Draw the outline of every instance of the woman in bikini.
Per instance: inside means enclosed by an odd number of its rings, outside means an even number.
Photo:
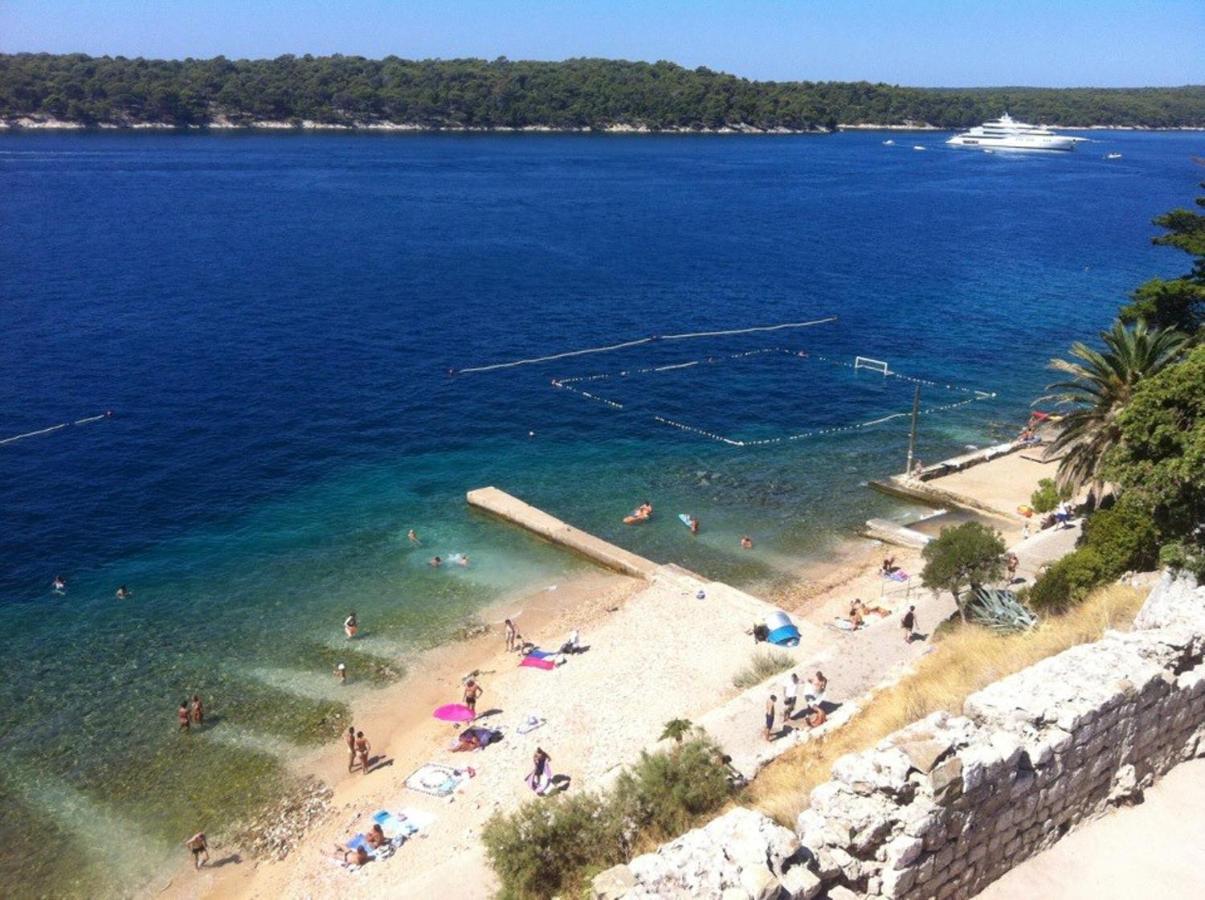
[[[356,732],[354,747],[355,756],[357,763],[361,766],[363,774],[367,774],[369,767],[370,744],[364,736],[363,731]]]

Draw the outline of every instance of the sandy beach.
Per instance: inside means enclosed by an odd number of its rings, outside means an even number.
[[[486,611],[489,634],[422,653],[399,684],[372,693],[354,708],[355,723],[371,740],[376,761],[369,774],[346,773],[346,752],[339,742],[300,765],[335,789],[330,813],[284,861],[249,861],[194,873],[182,867],[158,895],[168,897],[424,896],[438,894],[447,898],[489,896],[497,886],[477,838],[492,813],[513,809],[533,796],[524,781],[536,746],[550,754],[554,773],[567,776],[571,792],[603,787],[621,767],[658,742],[664,722],[677,717],[704,720],[740,768],[765,751],[759,712],[766,686],[738,692],[731,682],[757,649],[746,630],[775,607],[792,611],[804,635],[793,651],[800,672],[823,665],[834,700],[856,696],[932,648],[926,641],[907,644],[899,638],[898,615],[915,603],[924,634],[953,612],[953,602],[919,587],[920,553],[852,538],[833,559],[818,561],[802,572],[795,585],[764,600],[728,586],[703,580],[676,566],[663,566],[647,581],[599,571],[551,591],[545,588]],[[351,873],[330,861],[330,851],[371,826],[372,812],[416,809],[433,817],[432,823],[390,857]],[[1022,504],[1049,468],[1012,454],[947,478],[941,486],[1005,509]],[[434,707],[459,700],[462,676],[477,668],[485,692],[478,705],[482,724],[503,731],[503,741],[469,754],[449,751],[458,729],[431,717]],[[510,615],[527,639],[554,648],[575,628],[588,648],[551,672],[518,666],[518,656],[504,651],[500,622]],[[406,788],[405,779],[425,762],[476,770],[450,797],[434,797]],[[1024,549],[1023,575],[1074,539],[1073,532],[1022,540],[1020,519],[1004,523],[1006,542]],[[892,612],[861,633],[840,632],[831,626],[856,596]],[[886,554],[914,578],[904,583],[882,578],[879,565]],[[523,736],[515,728],[533,713],[546,723]],[[211,853],[219,860],[234,849],[215,845]]]

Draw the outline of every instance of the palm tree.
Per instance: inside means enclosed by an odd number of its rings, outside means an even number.
[[[1037,399],[1034,404],[1049,401],[1072,407],[1061,423],[1061,431],[1047,450],[1048,457],[1065,452],[1058,469],[1058,485],[1076,490],[1089,483],[1098,498],[1103,487],[1102,469],[1106,453],[1121,441],[1117,418],[1127,405],[1136,386],[1174,361],[1185,346],[1188,337],[1174,330],[1149,329],[1141,319],[1130,328],[1116,321],[1111,329],[1100,334],[1106,349],[1099,351],[1077,341],[1069,350],[1073,360],[1051,359],[1048,368],[1071,376],[1071,380],[1052,383],[1046,388],[1055,392]]]
[[[682,744],[684,738],[694,727],[693,723],[688,719],[676,718],[667,722],[661,736],[662,740],[672,738],[678,745]]]

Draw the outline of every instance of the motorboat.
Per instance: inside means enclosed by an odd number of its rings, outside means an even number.
[[[1006,113],[999,118],[972,128],[949,139],[946,143],[951,146],[983,150],[988,149],[1022,151],[1071,151],[1082,138],[1057,134],[1044,126],[1019,122]]]

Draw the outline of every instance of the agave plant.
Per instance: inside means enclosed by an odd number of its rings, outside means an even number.
[[[1038,617],[1020,602],[1015,593],[1010,590],[982,588],[976,588],[966,608],[968,620],[1000,633],[1012,633],[1032,629],[1038,622]]]
[[[1058,486],[1075,490],[1089,483],[1098,498],[1103,487],[1102,469],[1106,453],[1121,441],[1116,418],[1127,404],[1139,382],[1154,375],[1176,359],[1185,346],[1188,337],[1174,330],[1149,329],[1143,320],[1130,327],[1116,321],[1111,329],[1100,334],[1106,349],[1100,352],[1078,341],[1071,346],[1072,360],[1052,359],[1047,367],[1070,376],[1070,380],[1050,384],[1047,389],[1054,392],[1037,399],[1034,403],[1051,402],[1072,408],[1061,422],[1061,431],[1046,451],[1049,456],[1065,453],[1058,467]]]

